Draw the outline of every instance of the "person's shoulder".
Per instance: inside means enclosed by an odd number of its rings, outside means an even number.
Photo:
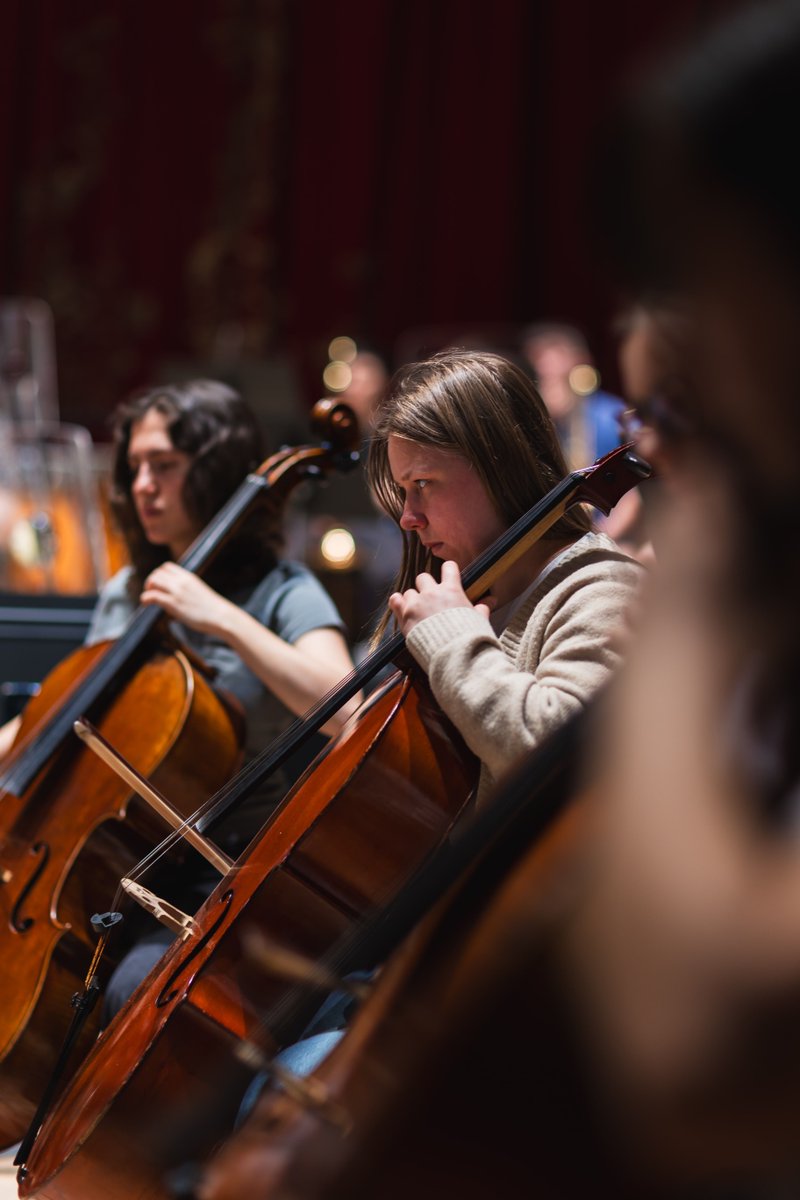
[[[257,576],[248,583],[229,594],[229,598],[243,606],[250,598],[267,596],[283,589],[297,580],[302,580],[312,573],[302,564],[291,560],[279,559],[265,566],[261,575]]]
[[[295,579],[317,579],[310,567],[306,564],[298,560],[290,559],[280,559],[276,564],[274,570],[280,573],[281,578],[288,580]]]
[[[84,643],[91,646],[97,642],[120,637],[136,607],[137,600],[133,583],[135,576],[133,566],[127,565],[121,568],[101,586]]]
[[[637,585],[644,570],[641,564],[624,551],[613,539],[603,532],[592,530],[577,539],[561,556],[558,575],[563,580],[577,577],[603,579],[617,579],[624,585]]]
[[[600,634],[609,620],[615,620],[634,603],[642,582],[644,567],[619,548],[612,539],[603,533],[592,531],[582,536],[562,553],[553,569],[543,583],[541,591],[532,597],[533,604],[524,616],[533,628],[549,627],[552,622],[560,626],[577,625]]]
[[[237,598],[237,602],[250,611],[264,614],[290,603],[296,604],[306,602],[311,604],[329,601],[327,592],[310,567],[299,561],[288,559],[280,559],[254,587],[247,598]]]
[[[291,559],[278,559],[256,586],[255,591],[263,595],[307,585],[313,587],[322,587],[318,579],[309,566],[302,562]]]
[[[101,586],[98,596],[99,602],[130,596],[131,590],[131,585],[134,575],[134,567],[127,563],[118,570]]]

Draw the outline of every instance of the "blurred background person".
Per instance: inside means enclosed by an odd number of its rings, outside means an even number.
[[[385,597],[398,569],[402,553],[402,541],[397,527],[375,503],[368,488],[363,468],[374,426],[374,416],[389,387],[390,373],[387,358],[374,345],[361,339],[339,336],[329,342],[329,360],[323,372],[323,382],[335,398],[349,405],[357,416],[361,438],[361,467],[329,479],[305,499],[294,514],[302,529],[303,555],[311,562],[335,597],[355,635],[354,654],[358,661],[368,652],[372,632],[385,607]],[[332,561],[330,547],[342,544],[344,560]]]
[[[669,496],[679,459],[679,449],[691,425],[687,358],[690,343],[688,319],[678,303],[650,297],[630,306],[617,321],[619,372],[626,406],[618,415],[621,440],[634,442],[637,452],[653,467],[654,475],[642,485],[626,494],[607,519],[604,527],[630,554],[650,567],[657,561],[652,532],[658,521],[659,508]]]
[[[540,322],[526,327],[521,338],[521,352],[532,371],[539,391],[557,430],[568,464],[573,469],[587,466],[620,444],[619,417],[624,407],[622,399],[600,389],[600,378],[592,358],[586,337],[576,326],[552,322]]]
[[[363,438],[367,441],[371,435],[376,411],[389,386],[390,374],[385,360],[376,350],[365,347],[361,341],[355,343],[357,351],[349,363],[350,377],[348,384],[343,390],[337,393],[338,397],[352,407],[358,419]]]
[[[622,398],[600,389],[600,375],[596,368],[585,335],[574,325],[554,322],[541,322],[527,326],[521,336],[520,343],[523,360],[529,367],[555,426],[569,467],[574,470],[588,466],[620,444],[626,437],[623,419],[625,404]],[[600,528],[627,550],[648,565],[652,559],[652,549],[644,530],[644,516],[640,488],[626,494],[607,517],[597,512],[595,518]]]

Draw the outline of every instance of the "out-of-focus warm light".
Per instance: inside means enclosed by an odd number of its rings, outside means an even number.
[[[349,530],[339,527],[327,530],[320,541],[320,554],[326,565],[337,570],[343,570],[348,568],[355,562],[356,550],[355,540]]]
[[[15,522],[11,529],[9,537],[9,552],[16,563],[23,567],[32,567],[38,565],[41,561],[41,552],[40,547],[33,524],[28,520],[22,519]]]
[[[574,393],[580,396],[588,396],[599,387],[600,379],[599,374],[595,368],[588,364],[580,364],[571,369],[568,378],[570,387]]]
[[[357,346],[355,341],[349,336],[337,336],[331,340],[328,349],[328,353],[329,359],[346,363],[352,363],[357,355]]]
[[[352,381],[352,372],[350,367],[347,363],[336,360],[328,363],[323,372],[323,381],[326,388],[331,392],[337,393],[346,390]]]

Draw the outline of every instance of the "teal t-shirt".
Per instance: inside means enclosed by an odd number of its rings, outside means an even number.
[[[311,571],[301,563],[282,560],[255,586],[228,594],[228,598],[248,612],[267,628],[291,644],[307,633],[319,628],[334,628],[344,632],[344,625],[334,603]],[[242,661],[231,647],[212,635],[191,630],[178,622],[171,622],[176,636],[217,672],[213,682],[236,697],[244,709],[246,724],[244,758],[245,764],[269,746],[296,718]],[[85,643],[92,644],[121,636],[136,609],[137,598],[131,594],[132,568],[126,567],[113,576],[101,590]],[[220,839],[235,854],[251,838],[283,795],[289,782],[283,773],[272,776],[224,822]]]

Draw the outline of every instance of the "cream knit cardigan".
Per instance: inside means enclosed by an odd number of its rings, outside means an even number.
[[[606,534],[587,533],[563,553],[515,613],[499,638],[488,621],[471,607],[446,610],[422,620],[405,639],[409,650],[427,673],[435,698],[482,763],[478,795],[479,803],[491,791],[497,780],[592,696],[618,664],[626,613],[642,579],[642,567],[624,554]]]

